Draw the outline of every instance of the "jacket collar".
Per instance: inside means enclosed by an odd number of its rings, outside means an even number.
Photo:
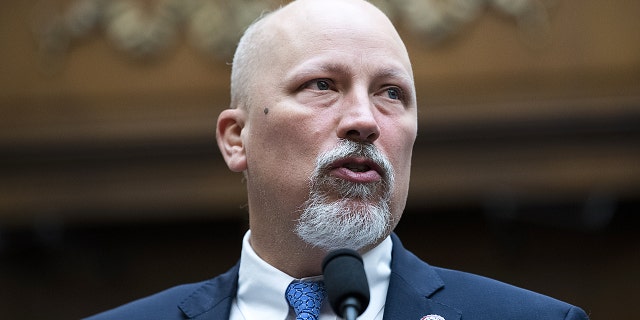
[[[399,238],[395,234],[391,235],[393,243],[390,282],[385,307],[384,320],[400,319],[419,320],[428,315],[438,315],[447,320],[460,320],[461,312],[451,307],[439,303],[431,298],[444,287],[444,282],[432,267],[415,256],[404,248]],[[231,305],[236,295],[237,290],[239,263],[225,273],[206,282],[178,305],[183,313],[191,319],[204,320],[225,320],[229,319]]]
[[[397,235],[392,234],[393,248],[392,253],[391,274],[384,316],[384,320],[399,319],[412,319],[419,320],[428,315],[438,315],[447,320],[458,320],[461,316],[461,312],[453,308],[439,303],[431,298],[437,293],[445,287],[444,283],[440,277],[432,267],[418,258],[410,252],[405,249]]]
[[[231,305],[236,295],[237,289],[238,279],[239,261],[235,266],[225,273],[217,277],[206,282],[179,304],[179,307],[182,311],[189,319],[208,320],[225,320],[229,319]]]

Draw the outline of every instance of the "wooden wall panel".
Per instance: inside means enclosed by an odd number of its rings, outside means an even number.
[[[506,188],[520,196],[534,199],[563,196],[580,198],[602,188],[626,198],[637,199],[640,179],[636,163],[640,163],[637,147],[640,137],[640,22],[637,18],[640,7],[639,1],[564,1],[551,8],[551,26],[548,38],[533,46],[527,43],[511,18],[489,9],[453,37],[435,46],[426,45],[420,36],[401,29],[413,59],[419,99],[420,125],[410,199],[427,199],[423,202],[410,202],[409,206],[479,204],[488,190]],[[99,30],[85,40],[73,44],[61,60],[43,60],[31,31],[39,1],[4,1],[0,11],[1,62],[0,85],[0,176],[0,219],[24,224],[45,212],[74,220],[84,216],[83,211],[107,211],[102,218],[119,217],[117,208],[134,208],[141,212],[153,212],[163,208],[236,208],[243,202],[243,187],[238,176],[227,172],[213,139],[216,114],[228,104],[229,61],[206,58],[183,38],[159,58],[141,63],[116,50]]]

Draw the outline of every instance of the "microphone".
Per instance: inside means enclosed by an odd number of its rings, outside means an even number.
[[[324,259],[322,265],[325,286],[330,304],[336,314],[347,320],[354,320],[364,312],[368,306],[370,298],[370,293],[362,258],[356,251],[349,249],[339,249],[329,253]]]

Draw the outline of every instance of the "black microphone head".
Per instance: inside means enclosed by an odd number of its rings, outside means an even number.
[[[322,265],[325,286],[330,304],[336,314],[342,315],[347,305],[353,305],[357,310],[359,315],[365,311],[369,303],[370,297],[370,293],[362,258],[356,251],[349,249],[341,249],[330,252],[324,259]]]

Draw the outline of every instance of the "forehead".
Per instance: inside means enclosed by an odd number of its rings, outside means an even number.
[[[272,16],[264,31],[271,33],[270,54],[272,68],[288,69],[304,64],[310,66],[320,65],[325,69],[339,70],[341,66],[348,65],[368,64],[377,67],[374,72],[398,73],[403,71],[408,77],[412,77],[411,64],[405,47],[394,27],[385,15],[370,5],[355,5],[350,2],[329,1],[323,6],[324,1],[312,1],[316,6],[297,8],[293,10],[283,10]],[[337,4],[328,7],[330,3]]]
[[[270,18],[276,33],[290,40],[310,40],[315,42],[318,37],[329,37],[337,35],[347,36],[351,35],[356,39],[358,35],[366,37],[380,37],[404,48],[403,43],[392,24],[385,14],[372,5],[364,1],[314,0],[302,1],[298,0],[276,12]],[[315,36],[312,40],[308,36]]]

